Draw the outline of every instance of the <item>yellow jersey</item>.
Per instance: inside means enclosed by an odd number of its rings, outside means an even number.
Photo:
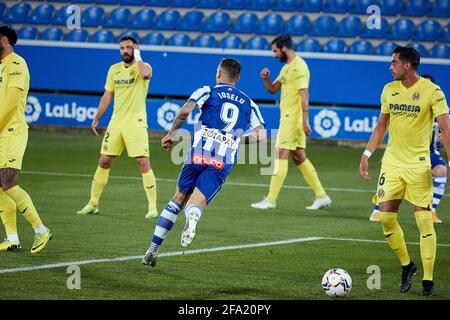
[[[114,95],[114,110],[108,128],[147,127],[146,100],[150,79],[145,80],[140,76],[137,62],[127,68],[123,62],[112,65],[109,69],[105,86],[105,90],[112,92]],[[147,63],[144,64],[151,70],[151,66]]]
[[[405,88],[401,81],[395,81],[388,84],[384,87],[381,97],[381,112],[390,115],[388,144],[383,159],[383,164],[400,167],[411,168],[430,166],[430,154],[429,150],[430,146],[434,118],[440,115],[449,113],[445,96],[439,86],[421,77],[414,85],[409,88]]]
[[[310,73],[306,62],[297,55],[290,63],[286,63],[281,70],[276,80],[281,83],[280,114],[280,122],[286,121],[303,123],[301,101],[299,93],[299,89],[306,89],[309,87]]]
[[[10,117],[6,121],[2,131],[0,132],[0,136],[4,136],[12,132],[16,132],[28,127],[25,118],[25,111],[30,79],[29,71],[26,63],[24,59],[16,53],[12,52],[1,61],[0,68],[0,110],[4,110],[6,107],[7,95],[11,92],[9,88],[20,88],[20,94],[17,106],[14,106],[15,109]]]

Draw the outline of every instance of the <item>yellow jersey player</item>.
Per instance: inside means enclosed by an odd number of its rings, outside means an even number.
[[[275,208],[277,198],[288,172],[288,160],[290,153],[295,164],[315,194],[316,200],[305,209],[316,210],[331,204],[331,200],[324,190],[314,167],[306,155],[306,136],[311,134],[312,130],[309,124],[309,95],[308,91],[310,76],[309,70],[305,61],[296,55],[292,47],[292,38],[288,35],[279,35],[272,42],[272,49],[275,57],[285,64],[273,83],[269,81],[270,72],[266,67],[260,72],[265,88],[269,93],[274,94],[281,89],[280,108],[280,124],[276,144],[276,156],[273,174],[271,178],[269,193],[262,201],[251,205],[253,208],[262,209]]]
[[[436,235],[433,223],[431,210],[433,193],[433,188],[429,149],[430,145],[433,125],[435,117],[442,132],[443,144],[447,153],[450,153],[450,124],[446,99],[440,87],[416,74],[420,59],[418,52],[413,48],[398,46],[393,52],[390,70],[395,80],[384,87],[381,97],[381,112],[375,128],[360,161],[360,175],[366,182],[370,179],[368,172],[368,159],[381,143],[389,127],[389,136],[386,150],[384,154],[374,202],[378,202],[380,207],[380,219],[385,239],[399,259],[402,266],[402,273],[400,285],[400,292],[407,292],[412,284],[412,278],[417,270],[408,253],[404,238],[403,232],[397,220],[398,211],[402,198],[414,204],[416,222],[420,233],[420,249],[423,267],[422,294],[426,296],[433,295],[433,271],[436,253]]]
[[[97,127],[100,119],[114,96],[114,110],[103,139],[98,166],[94,176],[91,188],[91,197],[87,205],[76,213],[82,215],[99,213],[98,203],[109,176],[109,172],[115,157],[120,156],[124,148],[127,148],[128,156],[134,158],[142,174],[144,188],[148,202],[148,211],[145,218],[153,218],[158,216],[157,206],[156,181],[149,159],[149,143],[147,127],[146,98],[150,79],[152,75],[152,68],[148,63],[144,63],[140,55],[140,51],[134,38],[127,36],[120,38],[120,52],[123,61],[111,66],[107,76],[104,93],[99,104],[97,113],[92,123],[92,131],[98,136]]]
[[[17,231],[16,214],[18,209],[35,230],[35,238],[30,253],[37,253],[43,250],[52,236],[51,230],[44,226],[28,193],[17,184],[28,139],[28,127],[25,120],[25,109],[29,86],[30,77],[27,65],[24,59],[12,50],[17,40],[16,31],[6,26],[0,26],[0,33],[0,146],[0,215],[8,237],[0,245],[0,251],[18,251],[21,247]]]

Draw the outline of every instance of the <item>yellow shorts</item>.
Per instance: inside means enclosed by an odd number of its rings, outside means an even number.
[[[278,132],[276,144],[276,148],[291,150],[295,150],[299,148],[306,149],[306,136],[304,132],[302,123],[284,121],[286,122],[280,122],[280,126]]]
[[[417,206],[426,208],[429,207],[431,208],[433,193],[432,175],[430,167],[408,168],[404,168],[388,166],[382,166],[379,177],[376,196],[374,200],[379,203],[391,200],[404,199]]]
[[[134,128],[108,128],[104,136],[100,153],[105,155],[114,156],[119,156],[126,146],[127,152],[129,157],[149,157],[149,141],[147,128],[143,127],[136,127]]]
[[[0,137],[0,168],[10,168],[21,169],[23,157],[27,146],[28,136],[28,129],[23,129],[16,132],[6,134],[6,136]]]

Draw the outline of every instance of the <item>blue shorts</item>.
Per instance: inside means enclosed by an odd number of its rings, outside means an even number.
[[[222,171],[211,166],[207,166],[198,164],[184,164],[181,170],[177,183],[180,190],[188,194],[192,193],[195,188],[199,189],[205,197],[208,205],[210,203],[219,191],[230,173],[234,165],[225,165]]]
[[[446,163],[442,158],[439,152],[434,151],[430,151],[431,169],[432,167],[432,169],[438,165],[446,166]]]

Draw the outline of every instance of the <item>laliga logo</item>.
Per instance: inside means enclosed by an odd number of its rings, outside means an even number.
[[[322,138],[327,138],[335,136],[338,132],[341,126],[341,122],[336,112],[326,109],[322,109],[314,118],[314,129]]]
[[[170,129],[178,111],[179,111],[180,107],[180,106],[174,103],[170,102],[166,102],[158,109],[157,114],[157,123],[166,130],[170,130]]]
[[[36,122],[39,118],[42,109],[38,99],[37,98],[33,96],[29,96],[27,100],[27,103],[25,113],[25,119],[27,123],[29,123]]]

